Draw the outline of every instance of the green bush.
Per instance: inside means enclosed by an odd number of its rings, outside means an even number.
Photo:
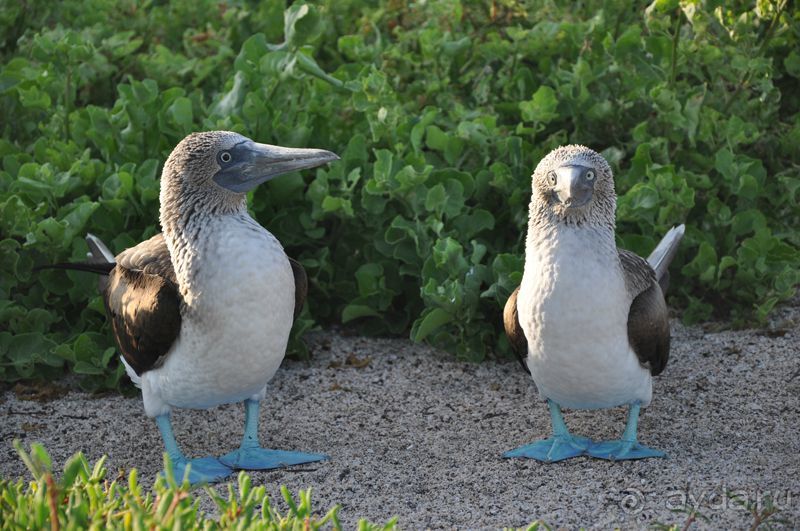
[[[34,443],[27,453],[16,440],[14,446],[33,476],[33,481],[0,479],[0,529],[133,529],[137,530],[202,529],[207,530],[230,529],[256,529],[269,531],[316,530],[323,528],[338,530],[342,528],[338,515],[340,507],[336,506],[322,517],[317,516],[311,505],[311,489],[299,491],[299,504],[284,486],[280,489],[288,508],[287,514],[281,514],[271,503],[264,486],[252,487],[250,475],[239,472],[236,492],[232,483],[227,484],[227,497],[220,495],[214,488],[206,487],[205,491],[216,506],[217,517],[204,514],[199,507],[200,500],[192,491],[187,479],[180,480],[168,472],[165,477],[157,477],[151,493],[141,487],[136,469],[130,470],[126,482],[123,477],[109,480],[106,476],[105,456],[92,466],[80,452],[65,463],[64,472],[58,477],[53,473],[51,458],[41,445]],[[381,527],[360,519],[358,531],[392,531],[396,525],[394,519]],[[165,470],[170,471],[169,460],[165,453]]]
[[[84,232],[94,231],[117,252],[158,231],[158,170],[173,146],[188,132],[203,129],[235,129],[261,142],[327,148],[342,155],[341,163],[275,180],[252,194],[251,211],[306,266],[311,282],[310,299],[298,329],[342,321],[363,334],[407,333],[473,361],[509,350],[499,326],[502,304],[520,280],[530,173],[543,155],[561,143],[584,143],[604,153],[617,173],[619,244],[645,255],[668,227],[685,221],[688,232],[673,270],[671,301],[688,321],[722,317],[740,323],[763,320],[776,303],[792,296],[800,276],[799,149],[800,13],[788,2],[656,1],[651,5],[609,0],[562,7],[552,2],[441,0],[418,2],[343,0],[284,6],[271,2],[65,0],[59,3],[38,0],[2,9],[0,96],[2,122],[0,191],[0,380],[53,376],[69,366],[89,389],[117,386],[121,373],[91,274],[31,270],[36,265],[84,258]]]

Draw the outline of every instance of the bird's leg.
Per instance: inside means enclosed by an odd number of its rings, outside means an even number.
[[[221,462],[235,469],[260,470],[278,468],[328,459],[327,455],[299,452],[265,449],[260,446],[258,438],[258,425],[260,402],[257,400],[249,399],[244,402],[245,406],[245,425],[243,438],[239,449],[220,457]]]
[[[258,448],[260,445],[258,435],[258,426],[260,403],[257,401],[251,400],[247,400],[244,402],[245,406],[245,424],[243,437],[241,445],[242,448]]]
[[[640,403],[636,402],[630,405],[626,427],[621,439],[594,443],[590,446],[587,452],[591,456],[603,459],[614,460],[620,460],[639,459],[651,457],[665,457],[666,453],[653,449],[649,448],[639,443],[637,439],[638,423],[640,408]]]
[[[505,458],[519,457],[532,458],[540,461],[549,462],[559,461],[584,454],[590,443],[588,439],[571,435],[564,421],[559,405],[548,398],[547,402],[550,413],[553,434],[551,438],[533,442],[505,453]]]
[[[180,449],[175,438],[170,421],[169,413],[165,413],[154,418],[161,433],[165,448],[171,462],[172,471],[177,481],[182,481],[188,466],[189,470],[188,480],[192,484],[214,483],[221,480],[232,474],[232,469],[222,463],[214,457],[208,457],[192,459],[187,459]]]

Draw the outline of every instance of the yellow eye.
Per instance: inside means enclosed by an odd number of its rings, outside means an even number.
[[[551,185],[555,185],[557,181],[557,176],[555,172],[554,171],[550,171],[547,175],[548,180]]]

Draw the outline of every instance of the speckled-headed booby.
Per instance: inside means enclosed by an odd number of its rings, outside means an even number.
[[[177,477],[182,477],[187,465],[191,464],[190,482],[214,482],[227,476],[235,469],[264,469],[326,459],[325,455],[261,449],[257,431],[259,403],[264,398],[267,384],[283,360],[292,323],[304,302],[307,283],[303,267],[287,257],[279,241],[247,213],[246,192],[283,173],[319,166],[339,158],[326,150],[286,148],[257,143],[235,132],[215,131],[191,134],[178,144],[166,162],[161,177],[160,220],[163,232],[115,257],[100,240],[89,234],[90,262],[77,267],[107,274],[99,281],[115,338],[129,377],[141,388],[146,414],[155,418]],[[189,459],[182,454],[173,435],[169,414],[172,408],[204,408],[243,400],[245,404],[245,431],[240,448],[224,456]]]
[[[648,406],[652,397],[652,376],[663,372],[668,359],[670,344],[668,312],[664,297],[668,281],[668,269],[684,232],[684,225],[671,229],[646,260],[615,245],[616,196],[611,168],[603,157],[585,146],[571,145],[555,149],[541,160],[533,174],[523,280],[504,306],[504,325],[509,339],[522,364],[531,375],[541,396],[548,402],[554,436],[508,451],[504,457],[527,457],[549,462],[585,454],[595,457],[614,460],[664,456],[663,452],[645,447],[636,440],[639,408]],[[627,426],[621,440],[596,442],[569,434],[559,407],[582,409],[608,408],[622,405],[630,405]]]

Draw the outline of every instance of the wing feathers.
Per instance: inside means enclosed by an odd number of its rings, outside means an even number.
[[[628,251],[619,250],[619,257],[628,291],[634,296],[629,310],[627,326],[629,343],[643,366],[647,367],[654,376],[663,371],[668,361],[670,344],[669,315],[663,292],[669,281],[668,267],[676,252],[684,231],[684,225],[670,230],[646,260]]]
[[[180,309],[181,301],[175,273],[163,235],[159,234],[150,239],[124,251],[116,257],[117,266],[111,271],[106,286],[102,288],[106,308],[111,319],[112,329],[121,354],[129,366],[139,375],[160,365],[180,332],[181,320]]]
[[[308,288],[308,282],[306,273],[302,265],[294,259],[289,258],[294,277],[295,285],[295,298],[294,319],[297,319],[302,309],[307,296]]]
[[[630,308],[627,325],[629,343],[636,354],[641,364],[650,370],[652,375],[658,375],[663,371],[668,361],[670,345],[670,335],[668,311],[659,283],[653,282],[650,287],[638,295],[633,301]]]
[[[167,245],[162,233],[159,233],[145,241],[120,253],[116,258],[117,263],[124,268],[133,271],[141,271],[148,274],[158,275],[177,285],[177,280]]]
[[[88,259],[92,263],[114,263],[115,259],[113,254],[103,242],[97,237],[90,233],[85,238],[90,251]]]
[[[180,310],[180,298],[176,285],[165,278],[157,275],[145,273],[140,270],[129,270],[119,266],[111,272],[108,286],[104,294],[104,300],[117,344],[124,359],[137,375],[159,366],[179,334],[181,321]]]
[[[519,287],[517,287],[507,301],[504,310],[503,318],[505,331],[512,348],[524,370],[530,374],[526,361],[528,353],[528,343],[518,319],[517,302]]]
[[[669,283],[669,275],[668,268],[676,253],[685,231],[685,226],[682,224],[669,230],[656,247],[647,258],[647,261],[654,270],[663,293],[666,293]]]

